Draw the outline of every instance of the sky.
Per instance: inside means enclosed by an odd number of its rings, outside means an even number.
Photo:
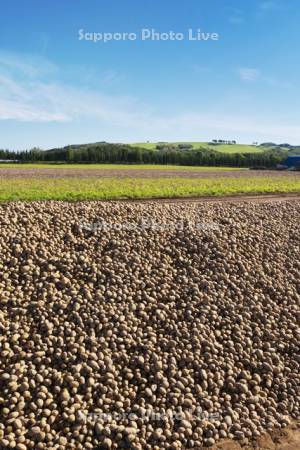
[[[73,144],[103,141],[113,142],[206,141],[213,139],[234,139],[241,143],[268,142],[300,144],[300,63],[299,54],[300,32],[300,4],[298,0],[159,0],[42,0],[0,0],[0,147],[17,150],[35,147],[48,148]],[[182,34],[171,40],[172,32]],[[202,40],[195,40],[199,29]]]

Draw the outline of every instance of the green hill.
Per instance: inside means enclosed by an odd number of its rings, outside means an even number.
[[[192,145],[192,148],[195,149],[204,148],[214,150],[223,153],[260,153],[266,150],[266,148],[259,146],[250,145],[242,144],[216,144],[216,145],[206,142],[162,142],[154,143],[146,142],[148,143],[142,142],[144,143],[133,143],[129,145],[133,146],[148,149],[156,149],[156,146],[161,144],[172,145],[176,146],[184,144]]]

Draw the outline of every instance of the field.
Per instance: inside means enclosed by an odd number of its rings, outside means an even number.
[[[13,165],[8,167],[3,165],[0,168],[0,201],[15,200],[68,200],[72,201],[79,200],[130,199],[141,198],[178,197],[217,196],[239,194],[279,193],[300,192],[300,172],[264,171],[236,170],[228,168],[165,166],[105,166],[97,165],[93,166],[57,165]]]
[[[179,166],[175,165],[133,164],[67,164],[47,163],[49,164],[41,163],[26,163],[22,164],[16,163],[0,163],[0,176],[4,169],[20,169],[20,171],[30,169],[76,169],[78,170],[83,169],[96,170],[94,169],[109,170],[139,170],[143,169],[148,170],[167,170],[202,171],[222,171],[249,170],[247,169],[232,167],[215,167],[204,166],[200,167],[196,166]]]
[[[192,145],[194,149],[202,147],[207,148],[224,153],[260,153],[264,151],[264,147],[258,147],[253,145],[241,144],[230,145],[230,144],[211,145],[207,142],[173,142],[172,144],[178,145],[183,143]],[[130,144],[133,146],[137,146],[142,148],[151,149],[155,149],[157,143],[142,143],[138,143]]]

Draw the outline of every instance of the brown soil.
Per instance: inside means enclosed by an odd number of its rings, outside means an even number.
[[[269,177],[284,177],[289,176],[300,177],[300,172],[278,171],[267,170],[263,171],[257,170],[217,171],[194,170],[179,170],[133,169],[93,169],[77,168],[73,169],[55,168],[31,168],[22,167],[18,168],[0,168],[0,178],[51,178],[84,177],[121,178],[207,178],[228,178]]]
[[[118,202],[150,203],[154,202],[165,203],[209,203],[213,202],[222,203],[226,202],[233,203],[247,202],[256,203],[268,203],[272,202],[293,201],[300,201],[300,193],[290,193],[286,194],[256,194],[250,195],[246,194],[242,194],[227,196],[214,196],[188,197],[166,198],[148,198],[134,199],[130,200],[126,199],[110,200],[111,203]]]
[[[212,450],[300,450],[300,422],[293,424],[287,428],[274,430],[273,432],[264,434],[262,435],[254,441],[250,442],[245,441],[241,443],[227,439],[219,442],[214,446],[209,448]]]

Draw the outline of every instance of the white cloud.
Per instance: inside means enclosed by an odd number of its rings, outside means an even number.
[[[0,77],[0,81],[2,85],[0,92],[0,119],[13,119],[32,122],[58,121],[63,122],[83,118],[92,118],[100,120],[104,122],[112,122],[116,125],[132,125],[138,117],[138,111],[143,105],[137,106],[135,100],[129,97],[116,97],[110,96],[94,91],[83,88],[79,88],[57,83],[45,83],[38,81],[24,84],[13,79]]]
[[[273,0],[264,0],[266,1],[262,1],[259,5],[259,10],[265,12],[277,10],[281,8],[281,6],[277,1]]]
[[[273,139],[284,140],[285,136],[289,140],[297,142],[300,142],[300,125],[287,125],[263,121],[258,118],[224,115],[207,115],[185,114],[174,119],[168,124],[177,128],[178,129],[182,128],[191,130],[198,129],[204,129],[216,136],[218,136],[222,133],[232,135],[243,133],[252,134],[254,138],[264,137],[268,136]]]
[[[252,68],[242,67],[244,68],[239,68],[238,71],[240,77],[243,81],[247,81],[251,82],[256,81],[260,78],[260,72],[258,69]]]
[[[268,18],[269,15],[282,12],[289,8],[288,2],[287,1],[283,2],[282,0],[262,0],[258,5],[256,14],[256,18],[260,20],[263,19]]]
[[[0,72],[18,73],[24,77],[28,77],[33,78],[46,74],[51,74],[55,73],[58,69],[56,65],[41,56],[33,55],[20,55],[10,52],[4,51],[0,51]]]
[[[91,90],[81,87],[77,87],[51,80],[56,72],[56,66],[42,58],[34,56],[20,56],[10,53],[0,52],[0,120],[9,119],[32,122],[60,122],[71,121],[80,117],[94,118],[104,121],[113,121],[116,125],[120,123],[128,124],[135,119],[136,103],[135,99],[128,97],[118,97],[108,96],[100,92]],[[114,71],[107,71],[102,74],[102,83],[106,84],[115,81],[119,75]],[[46,78],[50,81],[42,81]]]
[[[239,76],[243,81],[248,82],[255,82],[259,81],[272,87],[281,88],[288,88],[292,87],[291,83],[290,83],[286,80],[279,80],[273,77],[265,76],[260,70],[253,68],[247,68],[243,67],[245,68],[239,68],[238,71]]]
[[[71,85],[55,81],[44,81],[47,77],[43,77],[36,67],[36,60],[31,65],[29,58],[25,61],[21,58],[9,58],[5,61],[0,59],[0,120],[10,119],[23,122],[40,123],[52,122],[67,123],[89,120],[99,124],[99,130],[116,130],[114,136],[124,133],[132,135],[133,141],[135,136],[154,136],[159,140],[183,138],[199,138],[202,134],[219,137],[221,133],[224,137],[233,138],[243,133],[251,135],[256,140],[263,139],[300,141],[300,126],[263,122],[257,118],[236,115],[232,116],[225,114],[200,114],[196,111],[168,114],[163,111],[159,111],[130,96],[117,96],[107,95],[99,91]],[[245,81],[252,82],[264,79],[259,70],[252,68],[239,68],[239,75]]]

